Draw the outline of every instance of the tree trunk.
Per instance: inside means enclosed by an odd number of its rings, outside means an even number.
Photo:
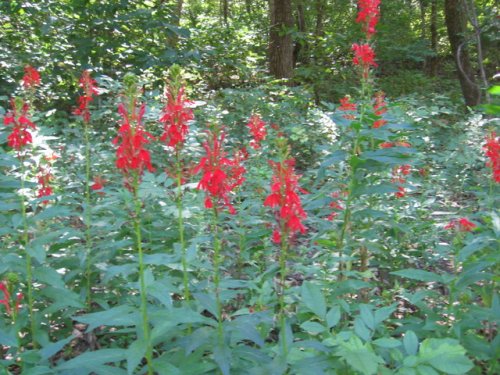
[[[299,62],[306,64],[308,59],[307,52],[308,49],[306,35],[307,31],[304,8],[303,0],[297,0],[297,14],[296,23],[298,31],[300,32],[302,36],[299,40],[295,42],[293,56],[293,66],[295,67],[298,61]]]
[[[245,0],[245,5],[247,14],[250,15],[252,14],[252,5],[251,0]]]
[[[431,48],[433,55],[428,57],[426,65],[427,65],[427,72],[429,76],[433,77],[437,76],[438,60],[438,42],[437,19],[437,14],[438,16],[437,7],[437,0],[431,0],[431,17],[430,24],[431,44]]]
[[[229,12],[229,0],[221,0],[221,11],[224,23],[225,24],[227,25],[228,24]]]
[[[293,75],[293,44],[292,37],[289,31],[293,26],[292,4],[290,0],[269,0],[270,20],[269,60],[270,73],[277,78],[291,78]]]
[[[470,60],[464,35],[466,31],[466,21],[463,4],[462,0],[445,0],[445,17],[448,35],[452,51],[456,64],[458,72],[458,76],[460,83],[466,106],[474,106],[480,104],[481,94],[479,88],[475,81],[474,72]]]
[[[318,37],[322,37],[324,33],[324,21],[323,23],[324,17],[323,19],[324,13],[324,0],[316,0],[315,3],[316,19],[315,36]]]

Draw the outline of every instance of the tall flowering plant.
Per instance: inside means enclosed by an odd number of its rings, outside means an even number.
[[[198,189],[205,191],[204,207],[212,211],[213,215],[213,221],[212,228],[214,252],[213,256],[214,284],[214,292],[216,301],[217,317],[217,331],[218,343],[222,346],[224,342],[223,323],[222,304],[220,296],[220,268],[222,263],[219,221],[219,213],[223,208],[227,208],[231,214],[237,213],[231,202],[231,195],[235,189],[242,185],[245,179],[244,177],[245,169],[241,163],[241,158],[237,155],[234,159],[229,158],[227,153],[224,150],[224,145],[225,135],[222,129],[214,125],[213,129],[207,131],[207,138],[203,145],[205,154],[201,159],[194,171],[195,173],[202,172],[202,176],[198,184]]]
[[[145,355],[149,375],[154,373],[152,361],[153,353],[147,307],[147,292],[145,278],[145,267],[143,257],[141,222],[142,203],[138,194],[138,190],[144,170],[155,171],[152,166],[150,153],[145,147],[154,137],[144,130],[142,123],[145,111],[145,104],[139,102],[139,90],[137,76],[128,73],[124,78],[125,93],[123,97],[124,101],[119,104],[118,111],[122,118],[117,137],[113,141],[114,145],[118,145],[116,153],[116,166],[124,176],[124,185],[133,195],[134,207],[135,211],[133,217],[135,236],[139,265],[139,281],[141,304],[142,326],[142,334],[146,347]]]
[[[181,259],[183,270],[183,276],[184,300],[190,300],[189,283],[186,254],[186,245],[184,237],[184,226],[182,192],[182,186],[184,182],[183,173],[185,169],[185,163],[181,153],[189,131],[189,122],[194,119],[194,115],[193,110],[188,106],[192,103],[187,100],[185,93],[185,87],[182,81],[182,71],[179,65],[173,65],[169,71],[169,76],[165,90],[165,105],[160,121],[163,125],[163,133],[159,139],[165,143],[169,150],[173,150],[175,157],[175,172],[168,172],[175,176],[177,187],[176,201],[178,212],[178,220],[179,236],[182,254]]]
[[[94,100],[94,96],[100,94],[96,82],[92,77],[89,70],[84,70],[79,80],[79,86],[83,91],[83,95],[78,96],[78,106],[73,113],[82,118],[84,125],[85,158],[86,162],[85,171],[85,214],[85,226],[86,258],[86,270],[85,274],[86,282],[86,295],[87,309],[91,310],[91,265],[90,256],[92,247],[91,226],[91,197],[90,193],[91,189],[91,166],[90,143],[90,128],[91,113],[89,105]]]
[[[25,162],[27,148],[33,141],[33,136],[32,131],[36,130],[36,126],[31,120],[31,108],[30,106],[34,99],[36,88],[41,82],[41,78],[39,72],[29,65],[25,67],[25,73],[22,79],[22,85],[24,90],[24,94],[23,98],[19,97],[11,99],[11,109],[4,118],[4,125],[12,127],[11,133],[7,136],[8,145],[15,150],[20,163],[21,173],[21,193],[19,194],[21,207],[21,213],[23,225],[20,241],[25,252],[27,293],[30,327],[31,338],[33,346],[37,348],[36,335],[36,323],[34,315],[33,281],[32,264],[32,257],[26,249],[29,243],[27,214],[25,198],[23,193],[25,185]]]
[[[496,136],[496,132],[492,132],[486,137],[486,141],[483,147],[484,152],[485,150],[485,155],[488,159],[486,164],[492,171],[492,178],[496,183],[500,183],[500,137]]]
[[[279,161],[268,161],[273,171],[273,175],[271,185],[271,192],[264,201],[264,206],[272,208],[276,219],[276,226],[273,231],[272,239],[276,244],[280,245],[279,257],[280,271],[280,284],[276,288],[278,296],[279,308],[278,319],[280,323],[280,332],[282,347],[282,354],[285,359],[288,351],[287,344],[286,329],[285,294],[285,282],[287,271],[286,265],[289,248],[294,236],[298,233],[304,234],[307,230],[303,222],[307,216],[303,208],[299,193],[306,194],[308,193],[298,185],[300,176],[295,173],[295,160],[289,156],[289,150],[285,137],[279,137],[276,141],[279,152]]]

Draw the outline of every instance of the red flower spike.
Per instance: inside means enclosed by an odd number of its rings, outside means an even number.
[[[331,202],[330,202],[329,206],[332,210],[336,210],[341,211],[339,210],[344,210],[344,208],[341,204],[342,200],[340,198],[339,200],[340,194],[338,191],[331,194],[332,198],[336,198]],[[338,212],[334,211],[327,217],[327,220],[332,221],[338,216]]]
[[[12,98],[11,103],[12,109],[6,114],[3,121],[5,126],[12,126],[13,128],[11,134],[7,138],[8,146],[20,152],[27,144],[32,143],[32,135],[28,129],[36,129],[36,126],[29,120],[28,115],[29,108],[28,104],[23,101],[22,100],[21,105],[16,105],[16,101]]]
[[[344,111],[354,111],[354,113],[357,109],[357,107],[356,103],[354,103],[350,102],[350,97],[346,96],[344,98],[340,99],[340,104],[339,110]],[[353,120],[357,117],[353,114],[351,114],[347,113],[349,114],[344,114],[343,117],[350,120]]]
[[[24,69],[25,73],[22,79],[22,83],[25,88],[29,89],[33,88],[41,83],[41,78],[39,73],[36,68],[32,67],[31,65],[27,65]]]
[[[93,179],[93,183],[90,187],[93,191],[97,191],[98,193],[98,194],[102,195],[105,193],[103,192],[99,192],[99,190],[102,190],[107,182],[107,181],[100,176],[95,176]]]
[[[11,314],[10,298],[10,294],[8,290],[7,286],[4,282],[0,282],[0,291],[3,293],[4,297],[3,299],[0,299],[0,304],[2,304],[5,306],[7,314]]]
[[[281,230],[283,224],[290,238],[297,232],[306,233],[306,228],[301,221],[307,217],[302,207],[300,198],[296,192],[308,193],[298,186],[298,181],[300,176],[296,175],[294,169],[295,163],[294,159],[288,159],[282,162],[268,161],[273,169],[274,173],[271,185],[271,194],[264,200],[264,206],[276,208],[279,214],[276,217],[278,222],[278,226]],[[282,240],[283,235],[277,228],[273,233],[273,241],[277,242]]]
[[[381,119],[377,120],[373,123],[373,128],[379,128],[387,124],[387,120]]]
[[[38,190],[37,197],[40,198],[47,196],[49,196],[53,194],[53,190],[51,186],[50,185],[51,180],[52,182],[53,176],[49,170],[42,167],[39,167],[38,181],[39,185],[40,185]],[[46,204],[50,203],[49,202],[48,200],[45,200],[41,203]]]
[[[252,115],[247,125],[253,138],[250,142],[250,146],[256,150],[260,148],[260,142],[266,138],[267,132],[265,126],[265,122],[261,119],[259,115]]]
[[[192,110],[186,106],[192,103],[186,100],[184,94],[184,87],[180,88],[177,93],[173,92],[174,88],[169,86],[166,93],[167,103],[163,111],[163,115],[160,119],[164,127],[164,131],[160,139],[169,146],[174,148],[178,145],[182,146],[185,141],[189,129],[187,123],[195,118]]]
[[[89,70],[84,70],[81,77],[79,81],[79,85],[84,91],[84,95],[79,97],[78,100],[79,106],[74,110],[73,114],[83,117],[82,118],[85,123],[90,123],[90,111],[88,107],[93,100],[93,96],[99,94],[96,82],[91,76]]]
[[[245,180],[243,176],[246,171],[241,164],[242,159],[237,154],[233,160],[229,159],[223,149],[225,135],[222,131],[219,137],[215,132],[208,131],[208,140],[202,144],[205,151],[205,156],[201,158],[200,162],[193,172],[196,174],[201,170],[203,174],[198,184],[197,188],[205,191],[206,195],[205,202],[205,208],[213,208],[215,203],[217,208],[226,206],[231,214],[235,214],[236,211],[231,203],[229,196],[231,192],[242,184]]]
[[[385,93],[380,91],[375,94],[375,102],[373,106],[374,111],[375,115],[380,116],[387,112],[387,105],[385,101]]]
[[[376,33],[376,26],[379,20],[380,14],[379,6],[380,4],[380,0],[358,0],[358,5],[359,11],[356,20],[357,23],[363,23],[363,30],[366,34],[368,40]]]
[[[370,67],[371,66],[376,67],[378,66],[375,60],[375,53],[370,44],[359,44],[355,43],[352,47],[353,52],[354,50],[355,56],[353,59],[353,63],[362,67],[363,71],[363,77],[367,79]]]
[[[483,147],[486,157],[490,159],[487,161],[486,166],[491,168],[493,173],[493,179],[496,183],[500,183],[500,137],[497,137],[496,133],[492,132],[489,136],[486,137],[486,143]]]
[[[444,228],[445,229],[453,230],[455,229],[461,232],[469,232],[476,228],[477,226],[466,218],[462,218],[458,219],[454,219],[449,222]]]
[[[150,133],[145,131],[142,125],[142,121],[145,111],[145,103],[137,107],[135,101],[130,114],[123,103],[120,104],[118,110],[122,117],[122,122],[118,132],[118,136],[113,140],[113,144],[119,145],[116,152],[116,167],[121,170],[125,178],[125,185],[130,191],[132,188],[130,181],[131,173],[137,173],[140,178],[145,169],[151,172],[155,171],[151,163],[151,159],[149,151],[144,148],[144,145],[148,143],[154,138]]]

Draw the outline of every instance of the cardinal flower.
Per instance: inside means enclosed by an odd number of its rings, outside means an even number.
[[[486,137],[486,143],[483,147],[485,154],[489,159],[486,164],[486,165],[492,169],[493,173],[493,178],[495,182],[500,183],[500,137],[497,137],[496,133],[492,132],[489,136]]]
[[[142,125],[142,121],[145,111],[145,105],[143,104],[138,107],[134,100],[130,114],[122,102],[119,106],[119,112],[122,117],[121,125],[118,131],[118,136],[113,140],[113,144],[118,145],[116,153],[117,157],[116,162],[116,167],[121,170],[125,177],[125,185],[130,191],[133,187],[131,178],[140,177],[146,168],[150,172],[154,171],[151,162],[151,157],[149,152],[144,146],[154,138],[151,134],[145,131]],[[133,174],[137,174],[135,177]]]
[[[308,193],[299,187],[298,182],[300,176],[296,175],[294,169],[295,163],[295,159],[288,159],[280,162],[269,161],[274,173],[271,185],[271,194],[264,200],[264,206],[275,208],[278,211],[276,216],[278,224],[273,233],[273,241],[277,243],[281,242],[284,235],[291,237],[297,232],[306,233],[306,228],[302,222],[307,216],[302,207],[301,200],[297,192]]]
[[[39,73],[36,68],[32,67],[31,65],[27,65],[24,69],[25,73],[22,79],[22,83],[25,88],[28,89],[35,89],[33,88],[41,83],[41,78]]]
[[[376,26],[379,20],[380,12],[379,8],[380,0],[359,0],[358,5],[359,11],[356,20],[357,23],[363,23],[363,31],[366,33],[367,39],[370,39],[376,31]]]
[[[5,126],[12,126],[12,133],[7,137],[8,145],[17,151],[21,151],[27,144],[32,143],[32,135],[28,129],[36,130],[36,126],[30,121],[28,113],[30,106],[21,99],[11,99],[11,105],[12,109],[6,114],[3,121]]]
[[[4,305],[6,310],[7,314],[12,315],[12,307],[11,295],[5,282],[1,281],[0,284],[0,290],[3,294],[3,299],[0,299],[0,305]],[[21,293],[17,293],[16,298],[14,305],[15,313],[18,313],[19,311],[21,300],[22,302],[23,294]]]
[[[363,73],[363,77],[367,79],[370,67],[371,66],[376,67],[378,66],[375,60],[375,53],[370,44],[359,44],[355,43],[352,47],[355,55],[353,59],[353,64],[361,66]]]
[[[86,123],[90,123],[90,111],[88,107],[93,100],[93,96],[99,94],[96,82],[91,76],[89,70],[84,70],[81,77],[79,81],[79,86],[84,90],[84,95],[79,96],[78,100],[79,106],[74,110],[74,114],[82,117],[83,121]]]
[[[226,153],[223,148],[225,134],[221,131],[219,136],[216,132],[208,131],[208,140],[202,144],[205,151],[205,156],[201,158],[200,162],[194,170],[195,175],[201,170],[203,174],[197,188],[206,192],[205,205],[206,208],[219,207],[226,206],[231,214],[235,214],[236,210],[231,203],[230,196],[231,192],[243,183],[244,179],[245,168],[241,164],[241,158],[232,159],[228,158]]]
[[[477,226],[466,218],[461,218],[459,219],[454,219],[449,222],[444,228],[446,229],[450,229],[451,230],[456,229],[461,232],[469,232],[476,228]]]
[[[345,98],[340,99],[340,104],[339,110],[342,111],[350,112],[354,112],[358,109],[356,103],[354,103],[350,102],[350,97],[348,96],[343,97]],[[353,114],[351,113],[347,113],[343,115],[343,117],[350,120],[353,120],[357,117]]]
[[[260,142],[266,138],[267,132],[265,126],[265,122],[261,119],[259,115],[253,115],[250,119],[247,125],[253,138],[250,142],[250,146],[257,150],[260,148]]]
[[[174,85],[170,85],[167,87],[166,96],[167,102],[163,111],[163,115],[160,119],[164,127],[164,131],[160,139],[161,141],[165,142],[168,146],[173,147],[182,146],[185,141],[189,129],[188,126],[188,122],[194,119],[193,111],[187,106],[192,103],[186,100],[184,92],[184,87],[180,87],[176,93]]]

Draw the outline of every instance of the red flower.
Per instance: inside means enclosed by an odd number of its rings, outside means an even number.
[[[391,148],[395,146],[395,144],[391,142],[384,142],[379,145],[380,148]]]
[[[379,128],[387,124],[387,120],[381,119],[377,120],[373,123],[373,128]]]
[[[88,107],[91,101],[93,101],[93,95],[98,95],[99,93],[96,82],[90,75],[90,73],[88,70],[84,70],[81,77],[79,81],[79,85],[84,91],[84,95],[78,98],[79,107],[73,111],[74,114],[82,117],[85,123],[90,123],[90,112]]]
[[[377,116],[382,116],[383,114],[387,112],[387,105],[385,102],[385,93],[380,91],[376,93],[375,98],[375,102],[373,107],[374,111]]]
[[[32,135],[27,128],[36,129],[36,126],[28,119],[28,112],[29,108],[28,104],[21,100],[19,101],[12,98],[11,103],[12,109],[5,116],[3,121],[5,126],[13,125],[12,133],[7,138],[9,146],[18,151],[22,150],[28,143],[32,143]]]
[[[7,314],[12,315],[12,310],[11,306],[12,302],[11,300],[11,296],[6,283],[2,281],[1,283],[0,281],[0,291],[3,293],[4,297],[3,299],[0,299],[0,304],[2,304],[5,306]],[[23,293],[17,293],[15,302],[14,307],[16,313],[19,313],[20,303],[23,297]]]
[[[353,52],[354,50],[355,56],[353,59],[353,64],[362,66],[363,72],[363,77],[367,79],[370,66],[377,67],[377,63],[374,61],[375,57],[375,54],[370,44],[359,44],[355,43],[352,47]]]
[[[392,174],[392,179],[391,181],[397,185],[398,189],[398,191],[394,193],[397,198],[401,198],[405,196],[406,194],[406,189],[402,186],[406,181],[406,180],[403,176],[409,175],[411,171],[411,166],[409,165],[401,165],[403,166],[396,167],[393,169]]]
[[[341,204],[341,200],[339,198],[340,194],[337,190],[337,192],[332,193],[332,198],[336,198],[331,203],[330,201],[329,207],[334,210],[344,210],[344,208]],[[327,220],[332,221],[338,216],[338,212],[334,211],[327,217]]]
[[[48,169],[41,167],[39,167],[38,181],[39,185],[40,185],[38,190],[37,197],[40,198],[47,196],[49,196],[53,194],[53,190],[49,183],[53,180],[53,176]],[[46,204],[50,201],[46,200],[45,200],[41,203]]]
[[[28,89],[33,88],[41,83],[41,78],[39,72],[33,67],[29,65],[26,65],[24,69],[25,73],[22,79],[22,83],[24,87]]]
[[[141,123],[145,112],[145,106],[143,103],[138,109],[134,102],[132,109],[132,113],[128,112],[124,104],[120,103],[118,110],[122,118],[122,122],[118,132],[118,136],[113,140],[113,144],[119,144],[116,153],[117,157],[116,162],[116,167],[122,171],[126,179],[125,185],[129,190],[132,189],[129,178],[131,173],[136,173],[140,177],[145,169],[151,172],[155,171],[151,163],[151,159],[149,151],[144,148],[144,145],[150,142],[154,137],[149,133],[144,130]]]
[[[177,92],[173,92],[176,88],[172,86],[168,86],[166,94],[167,99],[167,103],[164,109],[164,113],[160,120],[164,126],[164,132],[161,137],[161,141],[166,142],[168,146],[175,147],[184,143],[188,132],[188,122],[194,119],[194,115],[192,110],[186,106],[192,103],[184,98],[184,87],[180,87]]]
[[[496,133],[492,132],[489,136],[486,137],[486,143],[483,147],[486,156],[490,160],[485,164],[492,169],[493,173],[493,178],[495,182],[500,183],[500,137],[497,137]]]
[[[265,126],[265,122],[261,119],[259,115],[252,115],[247,125],[253,138],[250,142],[250,146],[256,149],[260,149],[260,142],[266,138],[267,132]]]
[[[469,232],[476,228],[477,226],[466,218],[461,218],[459,219],[454,219],[449,222],[444,228],[445,229],[457,229],[462,232]]]
[[[194,169],[194,173],[198,173],[202,169],[203,175],[198,184],[197,188],[206,192],[205,205],[206,208],[212,208],[214,205],[219,206],[226,206],[231,214],[235,214],[236,211],[230,201],[229,195],[232,191],[243,183],[244,179],[245,168],[241,164],[241,159],[237,156],[234,160],[229,159],[223,149],[225,135],[222,131],[219,136],[214,132],[208,131],[208,140],[202,144],[207,156],[202,157],[198,166]]]
[[[100,176],[96,176],[93,178],[93,182],[95,182],[89,187],[94,191],[98,191],[103,189],[107,181]],[[98,194],[105,194],[102,192],[98,192]]]
[[[264,200],[264,206],[275,207],[279,209],[277,216],[278,228],[273,231],[273,242],[280,242],[284,234],[288,234],[289,238],[297,232],[306,233],[306,228],[301,221],[307,217],[302,207],[301,201],[297,192],[308,193],[302,189],[298,185],[299,176],[295,174],[294,167],[295,163],[294,159],[288,159],[282,162],[269,161],[274,173],[271,185],[271,194]],[[286,231],[285,233],[280,233],[283,224]]]
[[[339,110],[344,111],[356,111],[357,107],[356,103],[354,103],[350,102],[350,97],[348,96],[343,97],[345,98],[340,99],[340,104]],[[350,120],[354,120],[356,116],[353,114],[344,114],[343,117]]]
[[[380,0],[359,0],[358,3],[359,10],[358,15],[356,21],[358,23],[363,23],[363,30],[367,35],[367,39],[370,39],[372,35],[376,32],[375,28],[379,20],[380,11],[379,10]]]
[[[0,291],[3,293],[4,297],[4,298],[0,300],[0,304],[2,304],[5,306],[7,314],[11,314],[10,298],[10,294],[6,285],[4,282],[0,282]]]

